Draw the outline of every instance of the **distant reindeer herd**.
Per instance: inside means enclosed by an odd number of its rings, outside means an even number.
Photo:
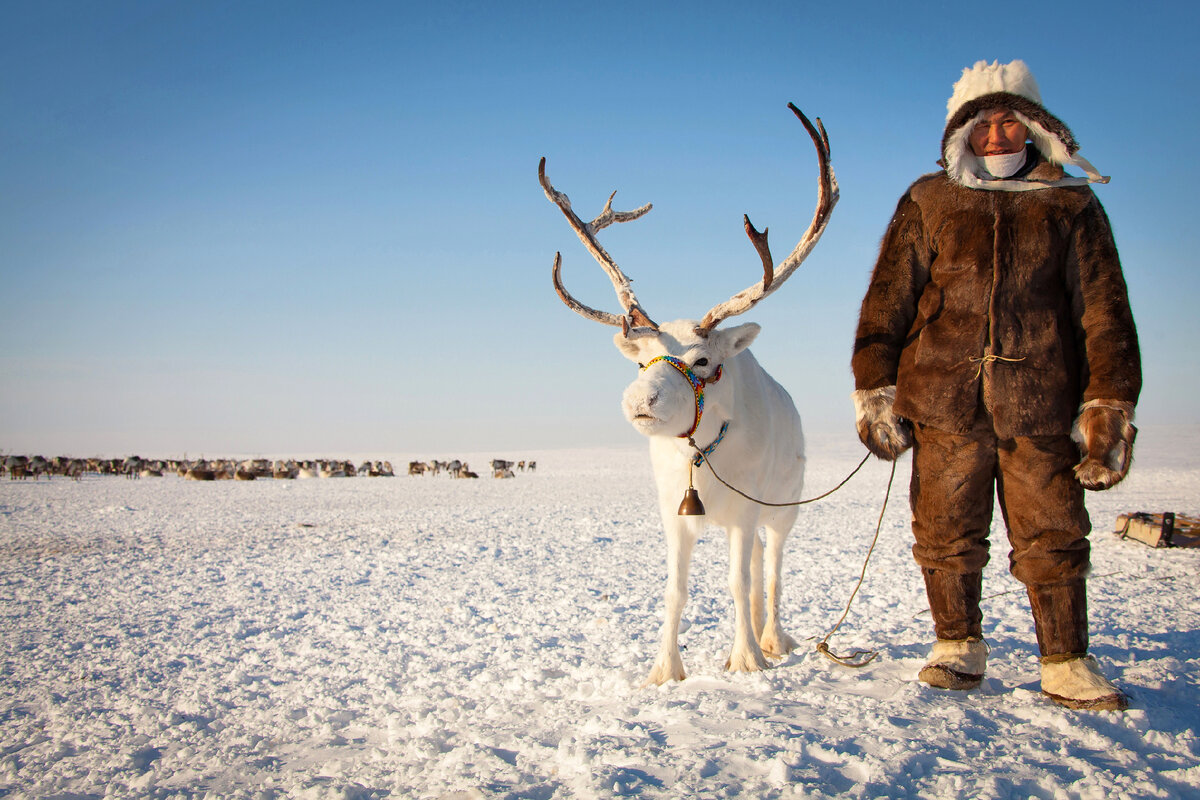
[[[395,477],[391,461],[365,461],[357,466],[350,460],[315,459],[311,460],[228,459],[152,460],[134,456],[113,459],[56,457],[48,459],[39,455],[0,455],[0,478],[6,474],[12,480],[65,477],[78,481],[86,474],[120,476],[130,479],[158,477],[173,473],[185,479],[198,481],[354,477]],[[438,474],[444,472],[454,478],[479,478],[466,462],[456,459],[452,461],[409,462],[408,475]],[[515,476],[514,467],[519,471],[535,471],[536,461],[511,461],[496,459],[491,461],[492,475],[496,478],[511,478]]]
[[[478,474],[470,469],[469,464],[456,459],[448,462],[438,461],[427,462],[415,461],[409,462],[408,475],[437,475],[444,471],[452,478],[479,478]],[[490,463],[493,478],[515,478],[514,468],[523,472],[527,469],[531,471],[536,471],[536,461],[520,461],[516,462],[499,459],[493,459]]]

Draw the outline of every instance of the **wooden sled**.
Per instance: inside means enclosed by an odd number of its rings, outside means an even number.
[[[1124,539],[1132,539],[1153,547],[1200,547],[1200,517],[1180,514],[1173,512],[1154,513],[1146,512],[1134,512],[1118,516],[1114,533]]]

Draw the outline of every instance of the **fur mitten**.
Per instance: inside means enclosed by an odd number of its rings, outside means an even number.
[[[872,454],[881,459],[890,461],[895,459],[912,446],[912,435],[910,423],[894,413],[893,408],[897,388],[893,385],[874,389],[856,390],[852,395],[856,412],[856,425],[859,438]]]
[[[1072,438],[1079,444],[1083,457],[1074,470],[1076,477],[1086,489],[1103,490],[1113,487],[1124,478],[1132,462],[1132,449],[1137,430],[1132,424],[1134,404],[1126,401],[1096,399],[1083,403],[1072,430]]]

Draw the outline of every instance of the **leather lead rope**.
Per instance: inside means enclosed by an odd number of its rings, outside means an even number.
[[[864,561],[860,576],[840,618],[835,625],[816,646],[817,651],[834,662],[850,668],[863,668],[878,656],[879,652],[875,650],[856,650],[845,656],[837,655],[831,651],[828,644],[829,640],[845,621],[854,599],[865,580],[868,564],[878,541],[896,470],[896,462],[892,459],[889,479],[885,496],[877,522],[872,542]],[[758,504],[771,507],[797,506],[813,502],[827,497],[840,489],[863,467],[870,455],[866,455],[848,476],[832,489],[818,496],[804,500],[781,503],[772,503],[753,498],[725,481],[715,470],[702,449],[689,436],[688,441],[719,482],[744,498]]]
[[[895,475],[896,464],[894,459],[891,463],[891,472],[884,500],[877,523],[873,539],[865,559],[860,577],[841,617],[833,628],[816,647],[817,651],[836,663],[852,668],[863,668],[878,656],[879,650],[856,650],[845,656],[840,656],[829,650],[828,641],[841,626],[849,612],[851,605],[865,578],[868,564],[879,537],[883,520]]]

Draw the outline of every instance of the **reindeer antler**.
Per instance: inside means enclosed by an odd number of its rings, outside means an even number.
[[[595,234],[611,224],[636,220],[652,209],[651,203],[629,212],[612,211],[612,202],[615,191],[608,199],[601,213],[590,223],[584,223],[573,211],[568,197],[554,188],[545,174],[546,158],[540,160],[538,175],[546,196],[560,208],[580,240],[602,267],[611,280],[625,314],[619,315],[594,309],[579,302],[567,291],[561,280],[561,252],[556,254],[551,276],[557,293],[566,305],[580,315],[597,322],[621,327],[627,337],[632,327],[657,332],[658,326],[644,311],[631,287],[631,282],[597,240]]]
[[[778,266],[774,266],[767,241],[767,228],[760,233],[754,227],[748,217],[744,215],[744,227],[763,264],[764,276],[762,281],[751,286],[710,310],[697,328],[698,333],[705,335],[725,319],[745,312],[781,286],[807,257],[822,235],[839,196],[836,178],[830,165],[830,151],[828,137],[819,117],[815,126],[793,103],[787,105],[804,125],[817,149],[820,172],[818,183],[818,200],[812,221],[794,250]]]

